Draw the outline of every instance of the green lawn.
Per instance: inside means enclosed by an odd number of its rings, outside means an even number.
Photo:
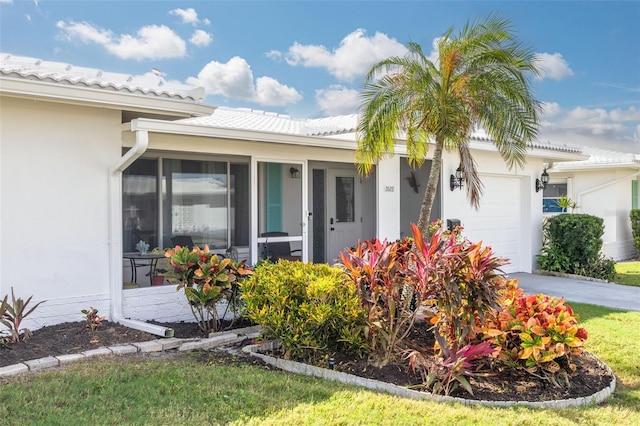
[[[640,261],[627,261],[616,263],[616,277],[614,281],[616,283],[631,286],[635,286],[640,287]]]
[[[185,355],[173,361],[156,360],[123,362],[122,358],[109,361],[75,364],[64,370],[24,376],[0,388],[0,422],[4,425],[67,425],[72,424],[113,425],[134,424],[157,425],[216,425],[474,425],[636,425],[640,424],[640,328],[632,324],[640,324],[640,312],[628,312],[576,303],[571,304],[590,334],[587,348],[613,368],[618,378],[618,389],[612,398],[603,405],[569,409],[496,408],[468,407],[454,404],[407,400],[346,385],[245,365],[231,367],[198,361],[194,355]]]

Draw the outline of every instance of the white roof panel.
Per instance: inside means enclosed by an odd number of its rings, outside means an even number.
[[[74,86],[81,86],[130,93],[183,100],[201,101],[204,96],[204,89],[182,84],[182,83],[164,80],[161,75],[157,75],[152,72],[142,75],[131,75],[104,71],[100,69],[81,67],[59,62],[44,61],[36,58],[20,56],[0,52],[0,75],[10,78],[16,78],[33,80],[46,81]]]

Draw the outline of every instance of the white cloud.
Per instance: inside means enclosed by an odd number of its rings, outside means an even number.
[[[77,40],[86,43],[91,42],[102,45],[107,45],[112,43],[113,34],[107,30],[101,30],[94,27],[90,24],[85,22],[78,23],[71,21],[68,24],[62,21],[58,21],[56,27],[63,31],[63,35],[70,41]]]
[[[204,87],[207,94],[214,95],[220,95],[230,98],[234,98],[251,101],[261,105],[270,106],[281,106],[297,102],[302,99],[302,95],[295,89],[282,84],[270,77],[261,77],[256,80],[254,85],[254,77],[250,66],[244,59],[236,56],[232,58],[226,63],[212,61],[203,67],[196,77],[187,78],[187,83]]]
[[[202,30],[197,29],[199,30],[195,30],[191,38],[189,39],[190,43],[199,47],[206,47],[211,43],[213,39],[212,35]]]
[[[372,65],[391,56],[400,56],[405,54],[407,50],[402,44],[382,33],[376,32],[373,37],[367,37],[365,29],[358,29],[341,40],[340,46],[332,51],[321,45],[303,45],[296,42],[288,49],[286,60],[288,64],[294,66],[315,67],[326,68],[328,72],[340,80],[349,81],[368,72]]]
[[[63,36],[70,41],[76,40],[85,43],[95,43],[101,45],[110,53],[122,59],[149,60],[185,57],[186,52],[186,43],[168,27],[154,25],[142,27],[135,36],[125,34],[118,36],[114,35],[111,31],[97,28],[86,22],[77,23],[72,21],[68,23],[60,21],[55,25],[62,31]]]
[[[610,110],[599,108],[591,108],[579,107],[569,110],[564,110],[556,103],[545,103],[543,107],[543,112],[541,118],[540,139],[549,141],[556,144],[562,144],[566,143],[584,145],[636,153],[640,152],[640,110],[633,106],[625,109],[618,108]]]
[[[281,52],[277,50],[272,50],[265,53],[265,57],[276,61],[280,61],[281,60],[283,55],[282,52]]]
[[[315,95],[316,101],[325,115],[330,116],[357,113],[360,105],[360,93],[356,90],[345,87],[341,85],[335,85],[325,89],[316,90]]]
[[[547,53],[537,53],[535,56],[536,61],[541,73],[536,79],[541,80],[548,78],[555,80],[560,80],[572,76],[574,73],[560,53],[549,54]]]
[[[9,4],[13,3],[13,0],[0,0],[0,4]]]
[[[270,77],[263,76],[258,78],[256,81],[256,91],[254,101],[261,105],[278,106],[282,106],[297,102],[302,99],[302,95],[294,88],[282,84]]]
[[[197,12],[193,8],[183,9],[179,8],[170,11],[169,14],[180,17],[181,19],[181,23],[185,24],[189,24],[196,25],[200,22],[198,18]]]

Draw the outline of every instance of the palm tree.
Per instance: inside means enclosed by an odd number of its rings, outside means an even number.
[[[420,167],[424,161],[430,141],[435,141],[432,164],[417,225],[422,232],[426,232],[442,166],[443,150],[458,152],[470,203],[478,209],[482,186],[469,146],[469,138],[474,128],[482,126],[491,137],[509,169],[523,166],[528,142],[536,138],[540,103],[532,96],[527,73],[538,74],[534,53],[517,41],[508,21],[493,15],[480,21],[466,25],[455,38],[451,28],[438,41],[438,57],[436,64],[427,58],[418,43],[407,43],[408,53],[402,57],[392,57],[375,64],[365,77],[361,111],[358,124],[358,147],[356,151],[356,163],[360,174],[369,175],[374,164],[384,156],[392,154],[397,139],[405,134],[408,163],[413,167]]]

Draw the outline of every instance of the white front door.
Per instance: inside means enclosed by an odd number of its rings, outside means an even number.
[[[331,264],[339,260],[339,254],[347,247],[355,247],[362,235],[361,194],[361,186],[359,177],[356,170],[329,169],[327,181],[327,231],[328,239],[326,260]]]

